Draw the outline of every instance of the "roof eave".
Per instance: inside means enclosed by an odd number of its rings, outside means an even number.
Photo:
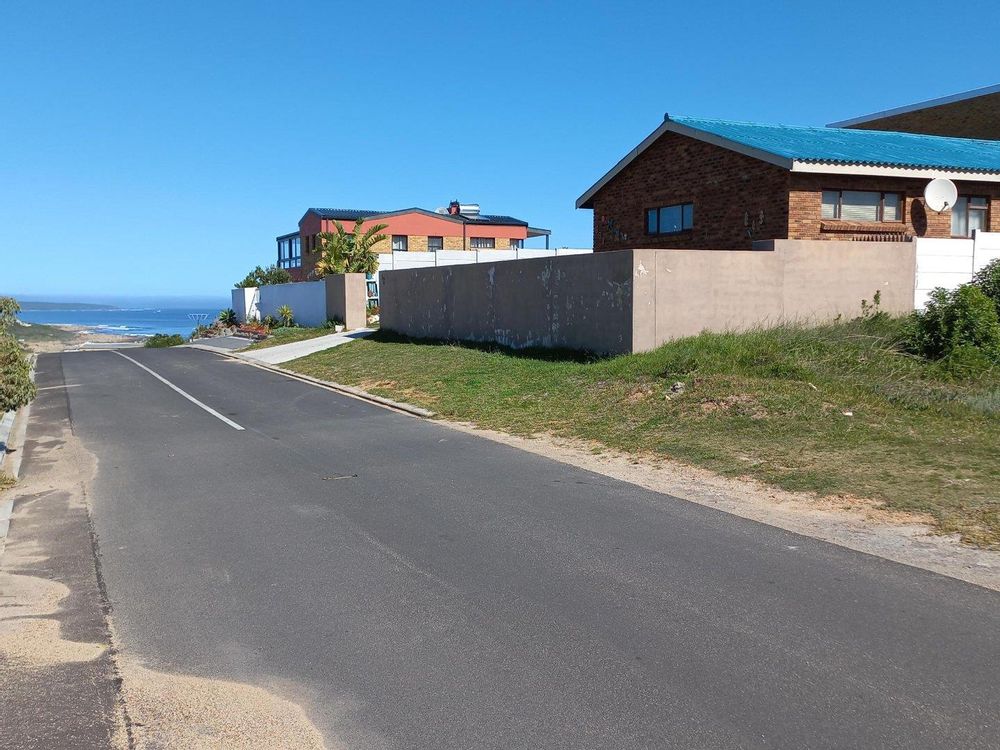
[[[791,171],[799,173],[862,175],[886,177],[905,177],[919,179],[945,178],[955,180],[987,182],[1000,182],[1000,172],[992,172],[921,166],[882,165],[794,160],[791,167]]]
[[[595,184],[576,200],[576,208],[593,208],[592,199],[599,191],[666,132],[672,132],[704,142],[772,164],[788,170],[792,168],[793,160],[788,157],[759,149],[667,119],[663,123],[623,158]]]
[[[1000,93],[1000,84],[997,84],[920,102],[832,123],[826,126],[836,128],[848,128],[896,116],[967,100],[993,94]]]

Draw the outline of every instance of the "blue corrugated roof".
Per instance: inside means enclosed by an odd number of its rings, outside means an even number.
[[[790,159],[810,162],[860,165],[939,168],[960,171],[1000,172],[1000,141],[979,140],[885,131],[776,125],[670,116],[672,122],[714,135],[762,151]]]

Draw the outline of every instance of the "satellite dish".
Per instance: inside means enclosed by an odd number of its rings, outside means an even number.
[[[928,207],[937,212],[941,212],[945,210],[950,209],[955,205],[958,197],[958,191],[956,186],[951,180],[943,178],[937,178],[930,181],[925,188],[924,194],[925,201]]]

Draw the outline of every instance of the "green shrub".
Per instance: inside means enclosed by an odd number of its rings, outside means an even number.
[[[238,321],[236,312],[232,308],[221,310],[218,316],[218,321],[226,326],[232,326],[237,325]]]
[[[261,324],[269,329],[273,329],[279,327],[279,321],[275,317],[270,315],[266,315],[261,321]]]
[[[146,340],[144,346],[148,348],[163,348],[175,346],[185,343],[183,337],[178,334],[163,334],[157,333]]]
[[[924,310],[913,313],[910,320],[906,337],[906,347],[912,352],[933,360],[941,360],[955,355],[958,368],[966,367],[975,355],[969,353],[968,349],[978,349],[985,361],[992,363],[1000,362],[1000,320],[995,304],[979,287],[968,284],[951,291],[941,288],[934,289]]]
[[[6,333],[0,333],[0,414],[25,406],[32,401],[36,394],[36,388],[30,377],[30,363],[24,350],[14,337]]]
[[[980,289],[986,296],[992,300],[996,307],[1000,316],[1000,259],[995,259],[982,268],[974,275],[972,283]]]
[[[292,308],[286,304],[279,307],[277,311],[278,318],[280,319],[284,327],[292,327],[294,323],[294,314]]]
[[[275,265],[264,268],[257,266],[251,271],[247,275],[243,280],[235,284],[235,288],[247,288],[286,283],[291,282],[291,276],[288,271]]]

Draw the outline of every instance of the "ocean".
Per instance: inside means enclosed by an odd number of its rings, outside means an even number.
[[[87,332],[126,336],[145,337],[156,333],[179,334],[185,337],[189,336],[197,323],[189,316],[194,315],[204,316],[207,323],[216,318],[222,305],[215,307],[187,307],[181,308],[149,307],[107,310],[81,309],[25,310],[18,313],[18,318],[27,323],[83,326]]]

